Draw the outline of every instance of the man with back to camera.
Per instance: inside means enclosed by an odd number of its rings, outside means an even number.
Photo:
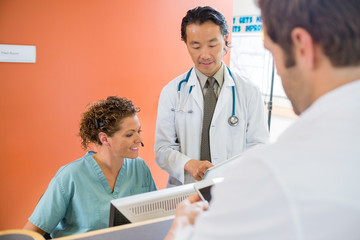
[[[211,205],[207,211],[203,212],[207,207],[206,202],[200,202],[198,196],[194,195],[179,204],[174,222],[166,239],[248,239],[304,240],[313,239],[335,240],[342,239],[360,239],[360,176],[359,172],[360,166],[360,30],[360,7],[359,0],[258,0],[263,20],[264,45],[273,55],[284,89],[292,104],[295,113],[300,115],[299,119],[281,135],[275,143],[256,149],[250,150],[241,157],[237,163],[237,168],[229,171],[223,182],[213,188]],[[184,236],[185,231],[192,233]]]
[[[191,70],[179,76],[164,87],[160,95],[155,137],[155,155],[157,164],[164,170],[169,173],[168,187],[189,183],[202,179],[207,169],[234,156],[238,155],[254,145],[267,143],[269,137],[265,114],[264,104],[258,88],[248,80],[231,71],[221,60],[229,44],[228,40],[229,32],[224,16],[214,8],[208,7],[197,7],[188,11],[181,24],[181,36],[195,65]]]

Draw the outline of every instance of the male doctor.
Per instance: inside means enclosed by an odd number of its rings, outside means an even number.
[[[227,24],[223,15],[215,9],[207,6],[194,8],[188,11],[181,24],[181,36],[195,65],[192,69],[174,79],[163,88],[159,99],[154,148],[156,161],[161,168],[169,173],[168,187],[194,182],[202,179],[207,169],[232,157],[240,154],[254,145],[267,143],[269,137],[265,114],[264,104],[258,88],[250,81],[233,72],[222,62],[222,58],[229,44],[228,40],[229,32]]]

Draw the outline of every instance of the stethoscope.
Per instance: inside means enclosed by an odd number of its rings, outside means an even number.
[[[189,93],[186,98],[183,104],[181,106],[180,101],[180,93],[181,87],[183,83],[187,83],[189,79],[191,73],[193,69],[192,67],[187,74],[186,77],[186,78],[179,82],[177,91],[178,95],[178,101],[179,105],[178,109],[172,109],[170,110],[175,111],[180,112],[178,111],[184,112],[183,110],[188,100],[193,88],[193,86],[190,86]],[[228,122],[230,126],[237,126],[239,122],[239,120],[237,116],[235,114],[235,86],[232,86],[232,98],[233,102],[232,111],[232,115],[229,117]],[[229,68],[226,66],[229,73],[232,79],[234,80],[233,76]],[[188,113],[192,113],[194,111],[190,110],[189,109]]]

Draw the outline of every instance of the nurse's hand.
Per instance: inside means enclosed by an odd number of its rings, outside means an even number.
[[[213,167],[214,165],[208,161],[201,161],[193,159],[190,159],[185,165],[184,167],[185,171],[189,172],[195,180],[199,181],[203,179],[204,175],[208,168]]]

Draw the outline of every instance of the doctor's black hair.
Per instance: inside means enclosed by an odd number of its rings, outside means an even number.
[[[99,132],[105,132],[110,138],[120,129],[119,124],[123,119],[127,117],[137,115],[135,114],[141,110],[135,107],[131,101],[127,99],[116,96],[110,96],[105,100],[100,100],[88,106],[87,111],[82,114],[82,118],[80,124],[80,130],[79,135],[83,141],[81,143],[84,150],[86,150],[90,143],[94,143],[98,145],[102,145],[102,144],[98,136]]]
[[[186,28],[189,24],[200,24],[200,25],[208,21],[211,21],[220,27],[220,30],[223,37],[224,37],[229,34],[229,31],[227,23],[225,18],[222,13],[221,13],[214,8],[213,8],[209,6],[198,6],[198,7],[188,10],[187,14],[186,15],[182,20],[181,27],[181,40],[185,42],[187,41]],[[225,46],[230,47],[228,41],[225,41]]]

